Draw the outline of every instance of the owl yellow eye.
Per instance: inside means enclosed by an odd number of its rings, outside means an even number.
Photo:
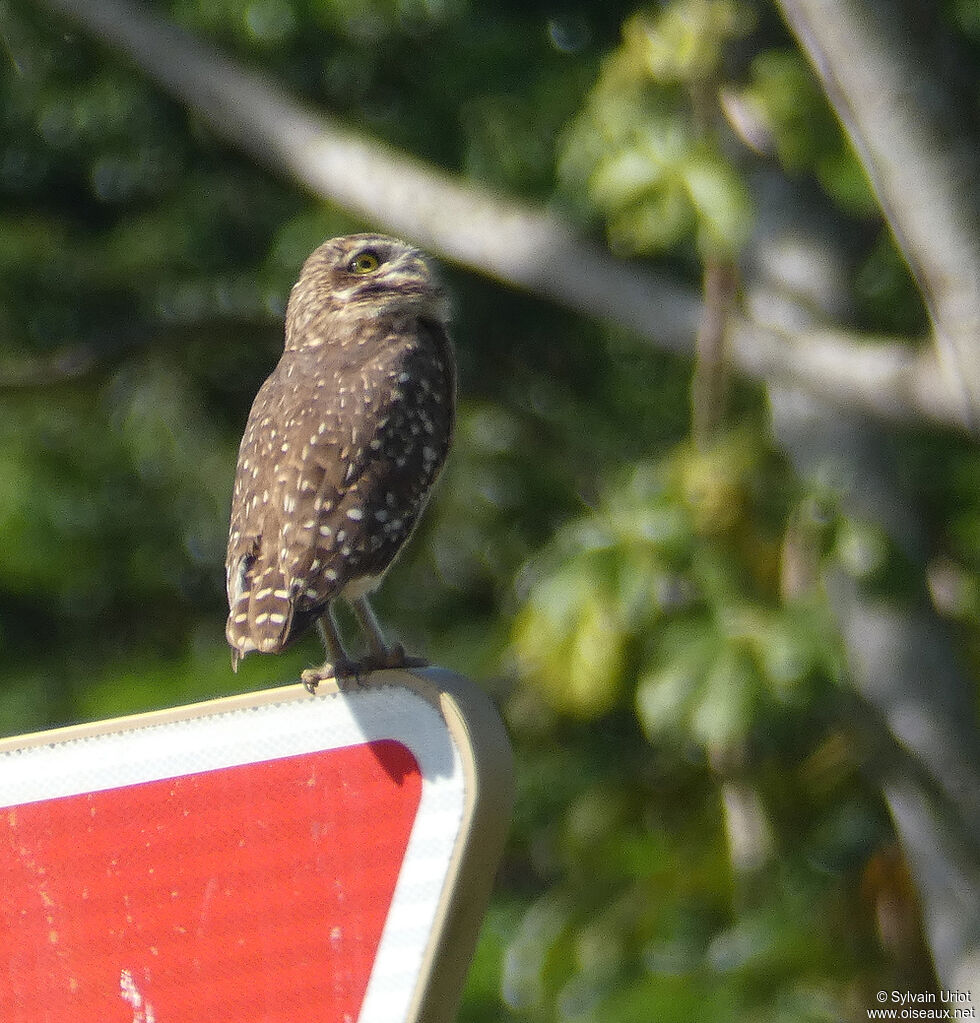
[[[377,256],[371,251],[363,251],[355,256],[348,265],[349,271],[354,274],[359,275],[369,274],[377,270],[380,266],[380,262]]]

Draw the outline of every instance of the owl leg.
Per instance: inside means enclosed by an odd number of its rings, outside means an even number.
[[[386,641],[376,616],[365,595],[350,601],[355,615],[368,640],[370,651],[363,663],[368,669],[384,668],[421,667],[429,663],[423,659],[407,656],[402,645],[398,643],[389,645]]]
[[[316,692],[319,682],[332,677],[343,690],[352,679],[356,686],[358,680],[357,665],[349,659],[343,647],[330,605],[317,621],[317,627],[327,655],[327,661],[321,666],[304,670],[300,675],[305,688],[312,694]]]

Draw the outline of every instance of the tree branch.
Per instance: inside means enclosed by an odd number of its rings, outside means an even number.
[[[886,726],[899,751],[909,756],[886,758],[874,765],[921,899],[925,929],[939,978],[945,988],[967,991],[980,1000],[980,810],[980,734],[975,726],[974,685],[955,654],[949,633],[922,597],[910,607],[872,596],[840,569],[827,574],[826,584],[847,652],[856,691]],[[910,545],[906,523],[914,517],[890,478],[876,431],[858,417],[847,416],[799,392],[786,391],[770,387],[775,435],[802,476],[826,479],[829,466],[843,483],[842,496],[847,509],[888,529],[899,544]]]
[[[930,72],[930,62],[914,51],[909,30],[902,27],[901,7],[893,0],[779,0],[784,16],[813,65],[863,165],[893,233],[920,287],[933,327],[935,344],[950,389],[958,398],[962,416],[975,430],[980,422],[980,238],[977,213],[978,164],[967,133],[952,126],[942,129],[956,106]]]
[[[951,634],[929,605],[924,589],[909,601],[889,600],[868,590],[839,567],[831,567],[824,580],[848,656],[851,678],[872,719],[883,726],[897,755],[876,758],[874,766],[921,898],[925,928],[942,986],[980,995],[980,735],[976,722],[974,682],[958,658]],[[882,434],[862,416],[845,413],[812,394],[774,382],[769,388],[774,436],[802,477],[817,479],[837,492],[847,513],[884,530],[910,562],[922,568],[929,551],[924,528],[903,490]],[[755,273],[746,283],[748,308],[766,316],[767,326],[806,336],[807,322],[834,315],[839,298],[838,281],[844,267],[832,265],[840,248],[824,223],[801,224],[793,202],[767,205],[769,221],[753,240]],[[802,263],[810,271],[801,283],[797,269]]]
[[[313,192],[371,222],[412,238],[433,252],[499,280],[546,297],[582,313],[629,329],[666,349],[690,355],[701,314],[701,301],[694,291],[613,257],[582,239],[550,213],[495,196],[346,128],[330,117],[312,113],[271,82],[246,71],[175,27],[122,0],[42,0],[47,6],[74,19],[89,32],[128,55],[163,88],[201,115],[218,133],[279,172],[287,172]],[[793,338],[746,321],[736,323],[732,339],[732,360],[743,373],[761,379],[776,377],[840,403],[892,421],[928,420],[946,426],[963,427],[961,402],[944,377],[936,360],[896,341],[883,347],[845,334],[812,333],[804,338]]]

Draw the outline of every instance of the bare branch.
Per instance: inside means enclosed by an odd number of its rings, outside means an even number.
[[[200,114],[216,131],[276,170],[288,173],[316,194],[380,226],[411,238],[435,253],[504,282],[552,299],[579,312],[622,326],[671,351],[691,354],[702,308],[695,291],[622,261],[580,238],[551,213],[506,200],[424,164],[345,127],[330,117],[310,112],[274,84],[243,69],[178,29],[123,0],[42,0],[50,7],[71,17],[96,36],[124,52],[165,89]],[[732,338],[732,357],[739,370],[758,379],[774,376],[840,403],[894,421],[928,420],[946,426],[963,427],[959,401],[941,374],[938,362],[896,341],[885,347],[846,335],[813,334],[800,341],[744,320],[737,324]]]
[[[980,735],[975,724],[973,682],[954,652],[951,637],[924,600],[908,607],[865,593],[854,579],[837,569],[825,580],[846,648],[855,688],[887,728],[893,742],[911,761],[893,757],[876,765],[896,828],[920,894],[924,924],[939,977],[945,987],[967,991],[980,999],[980,976],[975,965],[980,946]],[[844,483],[842,493],[847,509],[890,530],[897,541],[907,547],[913,513],[894,484],[878,433],[861,419],[845,415],[806,395],[771,387],[775,436],[802,475],[827,479],[829,470]]]
[[[934,356],[927,348],[918,353],[905,344],[884,338],[872,343],[859,343],[847,332],[814,327],[784,333],[753,322],[736,320],[730,343],[733,360],[746,375],[801,388],[835,406],[869,414],[886,421],[911,423],[920,416],[942,425],[962,425],[961,406]]]
[[[68,14],[101,39],[121,49],[164,88],[199,113],[216,131],[277,170],[286,171],[315,193],[384,228],[412,237],[429,249],[490,276],[647,334],[656,323],[659,342],[674,350],[689,350],[699,315],[699,301],[689,290],[610,259],[600,248],[588,245],[547,212],[526,207],[465,185],[450,176],[349,129],[328,116],[308,111],[273,83],[248,72],[175,27],[122,0],[44,0],[49,6]]]
[[[977,214],[978,166],[965,132],[940,128],[955,107],[929,72],[930,62],[914,52],[908,33],[901,30],[901,10],[895,0],[779,0],[786,19],[809,57],[862,162],[895,237],[919,285],[933,325],[934,338],[950,389],[958,398],[963,416],[975,429],[980,420],[980,236]]]
[[[980,736],[976,723],[974,682],[957,655],[952,635],[929,605],[924,589],[909,600],[889,600],[833,565],[824,580],[844,643],[855,688],[889,742],[874,764],[922,900],[925,928],[939,975],[946,987],[968,991],[980,999],[980,979],[974,958],[980,951]],[[769,391],[774,436],[801,476],[817,479],[838,493],[848,514],[886,531],[908,561],[922,568],[929,548],[922,522],[905,494],[884,435],[863,417],[845,412],[809,392],[780,384],[774,376]],[[746,308],[765,318],[766,326],[802,336],[835,311],[843,265],[832,265],[839,250],[826,224],[801,225],[793,202],[768,205],[769,224],[753,238],[754,274],[746,280]],[[798,582],[817,569],[817,559],[804,558],[791,568]],[[797,272],[801,264],[811,270],[804,280]]]

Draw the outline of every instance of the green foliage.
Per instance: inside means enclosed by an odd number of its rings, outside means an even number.
[[[905,597],[914,568],[878,530],[841,515],[832,492],[800,482],[773,450],[759,394],[734,388],[730,429],[700,450],[688,440],[690,365],[649,345],[448,267],[456,311],[462,394],[456,449],[425,522],[382,590],[379,612],[409,646],[488,682],[505,711],[517,750],[519,792],[513,832],[461,1016],[462,1021],[824,1021],[851,1017],[894,974],[899,951],[922,964],[922,949],[894,949],[876,929],[870,865],[892,836],[878,797],[860,776],[864,753],[840,712],[843,665],[819,576],[829,563],[891,600]],[[282,310],[301,261],[323,238],[365,226],[239,156],[124,62],[21,0],[0,0],[0,726],[8,733],[182,702],[292,679],[319,655],[314,639],[277,658],[249,658],[233,677],[224,640],[223,545],[236,447],[251,398],[279,354]],[[788,175],[852,245],[855,272],[842,301],[868,329],[914,335],[925,323],[920,302],[829,107],[771,6],[759,0],[675,0],[638,9],[632,4],[463,3],[459,0],[179,0],[156,9],[304,98],[388,142],[491,187],[568,208],[585,223],[603,225],[617,253],[657,257],[665,272],[701,278],[703,260],[737,261],[754,223],[750,185],[759,166]],[[963,634],[973,665],[980,663],[980,463],[968,444],[910,429],[894,437],[906,480],[929,523],[928,593]],[[937,27],[964,48],[977,36],[969,4],[949,2]],[[733,845],[739,824],[756,836],[744,858]],[[732,126],[734,102],[755,128]]]
[[[683,444],[659,463],[638,465],[606,489],[595,511],[559,531],[534,573],[522,611],[515,621],[514,646],[523,669],[557,709],[591,718],[634,698],[640,720],[652,740],[694,741],[710,750],[731,750],[742,743],[766,706],[799,702],[815,679],[836,679],[841,667],[829,615],[817,600],[783,602],[777,593],[780,513],[788,516],[791,481],[784,466],[757,445],[757,437],[741,433],[723,439],[709,452],[695,452]]]
[[[605,717],[605,728],[561,727],[559,746],[530,745],[519,781],[515,854],[523,852],[549,884],[513,930],[503,963],[503,998],[518,1020],[624,1020],[700,1018],[741,1020],[835,1020],[842,1017],[841,993],[826,978],[850,975],[868,953],[867,935],[850,911],[840,865],[862,855],[881,824],[864,804],[851,808],[867,830],[858,837],[838,814],[837,802],[815,791],[816,761],[828,759],[825,749],[799,759],[799,769],[780,763],[777,783],[761,782],[774,819],[789,811],[798,842],[747,886],[733,874],[717,778],[693,757],[639,747],[625,716]],[[530,829],[529,809],[543,802],[563,812],[548,814],[546,829]],[[618,756],[594,762],[592,754],[598,746],[617,748]],[[819,847],[823,863],[810,859]],[[816,821],[805,820],[816,808]]]
[[[678,0],[656,14],[640,14],[626,21],[622,46],[605,61],[598,80],[566,140],[560,172],[573,194],[583,195],[604,216],[611,246],[625,253],[659,253],[693,236],[702,253],[734,255],[746,240],[751,223],[750,201],[745,183],[705,124],[700,112],[720,70],[725,46],[751,29],[751,10],[728,0]]]
[[[750,82],[741,97],[761,119],[771,136],[778,160],[790,172],[812,171],[828,193],[845,209],[858,215],[872,215],[878,212],[864,172],[842,135],[840,127],[803,56],[796,51],[770,50],[759,55],[752,61]]]

